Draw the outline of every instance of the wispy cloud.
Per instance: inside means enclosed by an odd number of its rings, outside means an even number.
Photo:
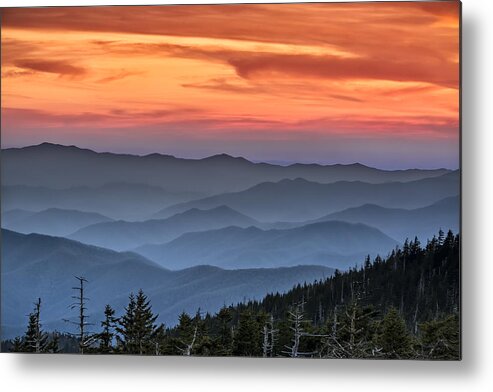
[[[15,60],[13,64],[18,68],[25,69],[37,72],[43,72],[57,74],[61,76],[68,76],[75,77],[84,75],[87,72],[85,68],[78,66],[72,64],[66,61],[60,60],[43,60],[37,59],[27,58],[25,59],[21,59]]]
[[[251,140],[284,141],[296,147],[304,137],[320,140],[320,149],[344,137],[348,140],[430,140],[458,143],[459,70],[458,59],[459,35],[458,3],[454,1],[434,2],[393,2],[231,5],[213,6],[18,8],[2,10],[2,98],[9,94],[2,112],[2,136],[13,139],[42,134],[62,136],[77,132],[100,141],[117,135],[119,141],[134,144],[137,138],[143,143],[159,140],[166,144],[170,137],[197,148],[225,137],[242,142]]]

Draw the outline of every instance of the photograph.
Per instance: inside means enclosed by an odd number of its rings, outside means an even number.
[[[1,353],[217,357],[254,357],[267,366],[270,358],[454,361],[462,360],[462,312],[461,5],[460,1],[393,1],[235,4],[1,7],[1,296]]]

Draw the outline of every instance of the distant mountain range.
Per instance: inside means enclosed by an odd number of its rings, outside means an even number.
[[[458,232],[460,224],[460,200],[458,196],[443,199],[429,206],[412,210],[387,208],[371,204],[366,204],[362,206],[348,209],[322,217],[313,222],[321,222],[335,220],[341,220],[346,222],[363,223],[372,226],[381,230],[393,238],[403,242],[406,238],[413,239],[416,235],[420,240],[425,241],[438,233],[440,229],[447,231],[450,229],[454,232]]]
[[[325,214],[332,213],[348,208],[355,207],[370,203],[389,208],[417,208],[427,206],[444,198],[458,195],[460,191],[459,178],[459,172],[455,171],[441,176],[408,182],[392,182],[380,184],[373,184],[357,181],[343,181],[327,184],[318,183],[299,178],[294,180],[285,179],[278,182],[270,182],[262,183],[241,192],[226,193],[188,202],[181,203],[164,209],[152,216],[156,219],[162,219],[193,208],[208,209],[224,205],[260,221],[304,221],[312,219],[316,219]]]
[[[188,233],[168,243],[161,245],[147,245],[135,249],[136,252],[170,269],[178,269],[200,264],[205,264],[234,269],[239,268],[272,267],[303,265],[322,265],[346,269],[362,262],[366,255],[386,254],[399,243],[377,229],[365,225],[334,221],[329,221],[283,230],[262,230],[254,227],[244,228],[232,227],[204,232]]]
[[[167,268],[180,269],[202,264],[231,268],[275,267],[305,264],[317,264],[345,269],[363,258],[367,254],[375,255],[387,251],[407,238],[417,237],[424,241],[437,233],[439,229],[459,231],[459,197],[450,197],[423,208],[413,209],[395,209],[369,204],[326,215],[312,221],[267,223],[257,221],[226,206],[221,206],[207,210],[190,209],[166,219],[140,222],[113,221],[101,215],[76,211],[52,209],[37,213],[20,210],[8,211],[2,218],[2,227],[25,233],[35,232],[44,234],[65,236],[84,243],[119,251],[133,250]]]
[[[113,305],[120,314],[128,300],[128,294],[141,288],[148,294],[161,321],[174,325],[179,312],[216,311],[220,306],[263,296],[269,292],[284,291],[301,282],[323,278],[334,272],[333,268],[346,269],[362,262],[366,255],[385,255],[407,238],[418,237],[424,242],[440,229],[459,231],[460,205],[460,171],[438,170],[381,170],[358,164],[342,165],[295,164],[284,166],[266,163],[256,163],[222,154],[202,159],[185,159],[159,154],[142,156],[96,152],[76,147],[44,143],[37,146],[1,150],[2,267],[1,284],[3,337],[21,333],[34,300],[40,296],[43,301],[43,323],[46,329],[68,330],[61,320],[71,316],[68,307],[75,275],[84,275],[88,280],[87,293],[92,321],[99,322],[106,302]]]
[[[8,211],[2,214],[2,227],[8,229],[22,233],[36,233],[57,236],[66,236],[84,227],[99,223],[112,221],[113,220],[98,213],[83,212],[75,210],[67,210],[55,208],[51,208],[38,212],[16,209]]]
[[[328,183],[339,181],[364,181],[370,183],[380,183],[392,181],[404,182],[439,176],[448,173],[447,169],[429,170],[404,170],[390,171],[376,169],[359,164],[341,165],[294,164],[287,166],[283,166],[265,163],[254,163],[240,157],[236,158],[225,154],[217,155],[202,159],[181,159],[169,155],[153,154],[142,156],[97,152],[72,146],[65,146],[47,143],[21,148],[2,149],[1,162],[2,185],[24,185],[53,188],[67,188],[83,186],[98,187],[114,182],[133,183],[142,183],[163,188],[168,192],[181,192],[204,193],[209,195],[243,190],[263,182],[275,182],[285,179],[303,178],[309,181]]]
[[[151,299],[154,311],[160,315],[159,320],[173,326],[182,310],[193,314],[199,307],[203,311],[215,312],[223,305],[255,298],[259,299],[269,292],[284,292],[297,283],[309,282],[326,277],[333,273],[333,269],[320,266],[302,266],[290,268],[227,270],[209,266],[199,266],[178,271],[170,271],[134,253],[120,253],[101,248],[86,245],[67,239],[34,234],[26,235],[2,229],[2,274],[1,278],[2,302],[2,338],[12,337],[24,332],[27,314],[32,310],[32,304],[38,297],[42,298],[42,323],[47,330],[71,331],[72,326],[63,322],[63,318],[75,318],[76,314],[69,309],[73,287],[75,282],[74,275],[83,275],[88,279],[86,294],[88,298],[88,311],[91,322],[98,323],[102,316],[105,304],[111,304],[120,315],[128,301],[128,294],[142,287]]]
[[[256,225],[260,223],[226,206],[220,206],[209,210],[201,210],[193,208],[163,220],[150,220],[142,222],[128,222],[122,221],[99,223],[83,228],[70,235],[69,238],[89,244],[105,247],[116,250],[128,250],[146,244],[160,244],[177,238],[181,235],[188,232],[213,230],[230,226],[246,227]]]
[[[1,204],[3,212],[15,209],[20,209],[32,211],[40,211],[54,208],[76,210],[83,212],[95,212],[113,219],[138,220],[148,216],[165,206],[173,205],[184,200],[193,200],[204,196],[204,194],[185,192],[179,193],[166,191],[162,188],[138,183],[109,183],[98,187],[79,186],[66,189],[54,189],[41,186],[16,185],[12,186],[5,186],[3,179],[1,191],[2,197]]]

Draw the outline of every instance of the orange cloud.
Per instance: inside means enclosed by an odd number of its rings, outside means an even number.
[[[348,59],[327,56],[323,57],[292,55],[263,55],[251,54],[243,56],[234,57],[228,61],[236,70],[239,76],[249,79],[253,77],[265,75],[269,77],[278,74],[290,76],[322,78],[331,80],[344,79],[374,79],[381,80],[422,82],[440,85],[451,88],[458,88],[458,72],[457,67],[451,67],[444,61],[437,59],[430,61],[409,61],[403,62],[398,59],[376,58],[370,59],[366,58]]]
[[[55,60],[24,59],[23,59],[19,59],[14,61],[14,65],[19,68],[35,71],[41,72],[52,73],[57,74],[63,76],[65,75],[70,76],[80,76],[85,74],[87,72],[84,68],[72,65],[65,61]]]
[[[434,2],[394,2],[230,5],[196,6],[88,7],[12,8],[2,10],[2,140],[13,144],[24,128],[40,127],[45,132],[57,129],[57,136],[76,128],[92,127],[94,140],[107,128],[132,129],[151,143],[157,133],[178,132],[206,135],[216,132],[245,136],[247,131],[265,138],[280,138],[283,132],[291,134],[305,133],[357,137],[429,138],[458,140],[459,80],[459,3],[455,1]]]

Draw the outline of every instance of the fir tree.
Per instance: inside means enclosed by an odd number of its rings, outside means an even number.
[[[26,352],[40,353],[47,352],[48,344],[48,334],[43,331],[41,327],[40,318],[41,300],[39,297],[38,300],[35,304],[35,307],[33,312],[29,314],[29,318],[28,325],[25,335],[23,339],[21,347],[22,347],[21,351]]]
[[[460,339],[459,318],[456,314],[439,319],[426,322],[420,325],[421,334],[420,339],[422,354],[424,358],[441,360],[456,359],[460,358]]]
[[[49,342],[47,346],[47,352],[52,353],[58,353],[62,352],[60,348],[60,335],[59,333],[55,331],[51,336],[51,340]]]
[[[377,337],[377,343],[381,348],[381,350],[385,358],[396,359],[403,359],[410,358],[413,353],[413,343],[412,338],[407,330],[405,323],[401,316],[399,314],[396,308],[392,307],[385,316],[381,324],[380,334]]]
[[[135,341],[134,341],[136,333],[135,330],[135,314],[136,306],[135,295],[132,293],[130,293],[129,298],[129,302],[125,310],[125,314],[118,319],[118,323],[115,329],[119,335],[116,337],[117,339],[119,350],[126,353],[135,353]]]
[[[231,323],[233,319],[231,312],[227,307],[222,307],[216,316],[219,324],[219,335],[216,341],[216,354],[222,356],[227,356],[231,355],[233,342],[232,327]]]
[[[189,356],[192,355],[197,341],[199,325],[197,323],[197,317],[193,320],[187,313],[183,312],[179,317],[179,323],[177,328],[178,336],[178,344],[177,348],[180,353],[185,356]]]
[[[20,337],[15,337],[12,342],[12,347],[8,350],[11,352],[22,352],[24,347],[23,344],[23,339]]]
[[[233,354],[239,356],[262,356],[261,345],[261,329],[252,311],[246,310],[240,314],[239,323],[234,339],[234,347]]]
[[[105,318],[101,323],[103,330],[99,335],[99,340],[100,342],[98,351],[101,353],[112,353],[113,349],[114,330],[116,326],[117,318],[114,317],[115,313],[114,309],[109,305],[105,306],[104,314]]]
[[[166,329],[164,325],[165,324],[160,324],[154,333],[153,340],[154,346],[154,350],[153,354],[156,355],[164,355],[168,353],[168,337],[166,334]]]
[[[143,291],[139,290],[137,297],[130,293],[128,306],[125,308],[126,312],[120,319],[118,323],[119,325],[116,329],[120,335],[119,340],[123,352],[131,354],[138,354],[140,355],[154,353],[156,343],[155,338],[159,328],[155,323],[158,316],[153,314],[150,303]]]
[[[202,316],[200,308],[199,307],[193,320],[194,327],[197,332],[193,350],[197,355],[210,356],[213,349],[212,341],[209,336],[207,325],[205,321]]]

